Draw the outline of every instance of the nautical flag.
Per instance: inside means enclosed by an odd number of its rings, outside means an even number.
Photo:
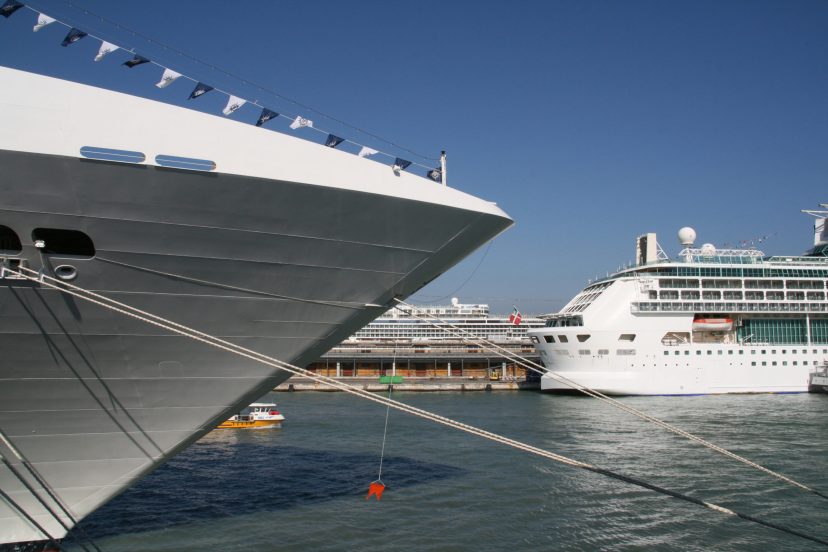
[[[246,103],[246,100],[232,95],[230,95],[228,102],[226,106],[223,110],[223,115],[227,116],[236,111]]]
[[[193,99],[198,97],[214,89],[213,87],[200,82],[198,82],[196,86],[190,95],[188,99]]]
[[[7,18],[25,5],[15,0],[7,0],[0,8],[0,15],[1,15]]]
[[[170,69],[166,68],[160,81],[155,85],[161,89],[166,87],[177,79],[182,75]]]
[[[127,61],[121,64],[129,68],[132,68],[139,65],[150,62],[150,60],[146,58],[139,55],[135,55],[133,59]]]
[[[396,158],[394,164],[392,168],[394,172],[398,172],[405,169],[412,164],[411,162],[400,158]]]
[[[518,325],[521,323],[522,317],[521,313],[519,312],[517,308],[513,306],[513,310],[512,314],[509,315],[509,322],[515,324],[513,325]]]
[[[38,16],[37,24],[33,28],[33,32],[37,32],[42,28],[56,21],[55,19],[47,15],[40,13]]]
[[[120,48],[119,47],[111,43],[104,41],[102,41],[98,54],[95,57],[93,61],[98,62],[102,60],[104,56]],[[135,65],[128,65],[129,68]],[[128,62],[123,64],[127,65]]]
[[[297,116],[290,126],[291,129],[297,129],[301,127],[313,127],[313,121],[312,121],[301,116]]]
[[[340,137],[336,136],[332,134],[329,134],[326,141],[325,145],[332,148],[336,148],[338,145],[344,141],[344,139]]]
[[[433,180],[433,181],[441,183],[442,181],[442,170],[439,168],[435,168],[427,172],[428,179],[429,178]]]
[[[265,123],[271,119],[278,117],[278,113],[273,111],[264,107],[257,121],[255,126],[261,126]]]
[[[380,482],[376,481],[371,483],[370,482],[368,494],[365,499],[368,500],[372,495],[376,496],[377,501],[379,501],[386,486]]]
[[[62,46],[66,47],[67,46],[74,43],[87,36],[87,33],[80,30],[76,28],[71,28],[71,29],[66,36],[62,42]]]
[[[369,156],[374,155],[378,153],[378,151],[373,149],[366,146],[363,146],[360,151],[359,150],[358,156],[363,158]]]

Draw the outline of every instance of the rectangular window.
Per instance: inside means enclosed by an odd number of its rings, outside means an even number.
[[[590,350],[579,350],[579,355],[589,355],[591,354]]]
[[[609,354],[609,350],[607,349],[599,349],[598,351],[598,355],[607,355]]]
[[[620,341],[624,341],[633,342],[635,339],[636,335],[634,334],[621,334],[618,339]]]
[[[558,335],[558,340],[562,343],[568,343],[568,339],[567,336],[563,335]]]
[[[752,361],[751,364],[751,366],[756,366],[756,361]]]
[[[733,350],[731,349],[732,350],[728,350],[728,354],[731,355],[733,355]]]
[[[555,343],[555,341],[554,336],[550,335],[546,335],[545,334],[544,339],[547,343]]]

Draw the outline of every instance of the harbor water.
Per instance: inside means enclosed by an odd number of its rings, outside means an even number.
[[[416,550],[821,550],[818,544],[595,474],[565,466],[391,410],[382,476],[387,487],[380,502],[365,499],[369,483],[377,477],[386,408],[342,393],[274,393],[264,399],[277,402],[286,419],[281,429],[213,431],[87,519],[82,526],[103,550],[127,552],[198,551]],[[525,442],[823,538],[828,538],[828,501],[712,452],[592,399],[525,392],[394,394],[394,398]],[[820,490],[828,492],[828,395],[801,394],[676,397],[628,397],[620,400]],[[68,538],[68,551],[80,550]]]

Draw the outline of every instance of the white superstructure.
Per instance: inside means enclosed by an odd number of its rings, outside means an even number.
[[[395,308],[389,310],[350,337],[345,343],[367,341],[373,342],[392,341],[399,343],[409,342],[413,343],[458,341],[457,331],[467,332],[477,337],[500,343],[527,340],[529,330],[545,326],[545,320],[531,316],[522,316],[519,324],[515,324],[506,316],[490,315],[489,304],[461,304],[458,298],[452,298],[450,305],[419,306],[413,313]]]
[[[678,237],[684,247],[676,260],[667,258],[652,233],[637,238],[637,264],[587,286],[556,314],[546,316],[546,327],[528,332],[548,371],[607,394],[694,394],[807,391],[809,372],[828,358],[828,306],[826,286],[828,279],[828,234],[825,223],[828,211],[804,211],[816,217],[814,246],[805,256],[767,256],[755,249],[718,249],[710,243],[694,248],[695,230],[682,227]],[[542,379],[543,391],[566,391],[572,388],[546,374]]]

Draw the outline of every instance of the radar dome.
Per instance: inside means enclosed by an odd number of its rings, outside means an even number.
[[[716,253],[716,249],[714,245],[709,243],[706,243],[702,245],[701,250],[702,255],[707,256],[714,256]]]
[[[681,244],[687,246],[692,246],[696,238],[696,233],[694,229],[690,227],[684,227],[679,230],[678,234],[678,238]]]

